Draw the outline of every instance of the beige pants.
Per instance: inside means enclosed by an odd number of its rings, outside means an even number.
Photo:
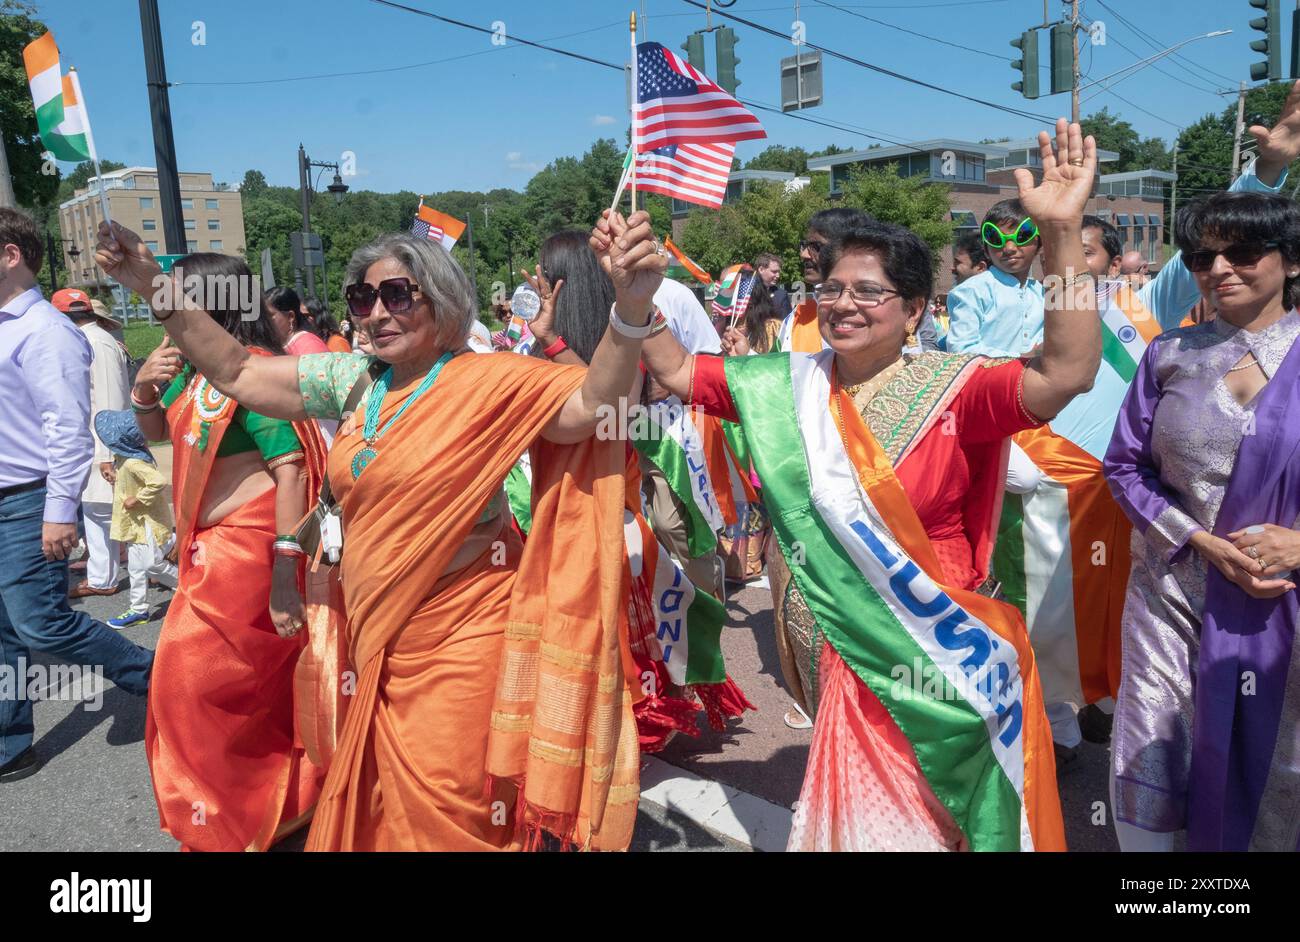
[[[722,566],[716,550],[693,559],[688,554],[686,515],[679,499],[672,491],[660,470],[641,456],[642,490],[646,506],[646,516],[656,537],[680,564],[692,583],[720,600],[725,602]]]

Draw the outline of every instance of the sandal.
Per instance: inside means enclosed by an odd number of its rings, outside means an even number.
[[[804,730],[813,728],[813,721],[802,708],[799,704],[792,702],[791,705],[792,709],[787,712],[784,717],[785,726],[795,730]]]

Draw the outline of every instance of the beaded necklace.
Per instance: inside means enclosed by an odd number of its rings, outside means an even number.
[[[366,444],[354,457],[350,466],[355,480],[377,456],[374,445],[419,397],[429,390],[437,379],[442,369],[454,356],[450,351],[440,357],[420,384],[402,404],[396,413],[383,427],[379,429],[379,415],[383,400],[389,391],[393,375],[392,367],[387,368],[374,382],[367,395],[363,432]]]

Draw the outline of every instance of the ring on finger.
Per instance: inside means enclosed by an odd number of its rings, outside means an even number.
[[[1254,559],[1259,560],[1260,558],[1260,553],[1257,547],[1252,545],[1247,550],[1247,554]]]
[[[1082,167],[1084,163],[1083,157],[1078,157],[1069,159],[1068,163],[1072,166],[1078,167]]]

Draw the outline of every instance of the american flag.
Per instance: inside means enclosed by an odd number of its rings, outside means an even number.
[[[638,153],[644,153],[671,144],[710,142],[732,142],[763,138],[766,134],[756,117],[713,81],[659,43],[645,42],[637,45],[637,93],[634,111],[634,135]]]
[[[686,202],[717,208],[723,203],[735,149],[733,142],[697,144],[670,144],[637,156],[637,184],[640,189],[676,198]]]
[[[412,226],[412,233],[418,238],[428,239],[434,241],[441,242],[444,235],[443,229],[431,225],[423,220],[416,218]]]
[[[454,217],[444,214],[424,205],[422,196],[421,201],[412,224],[411,233],[417,237],[440,243],[449,253],[467,225]]]

